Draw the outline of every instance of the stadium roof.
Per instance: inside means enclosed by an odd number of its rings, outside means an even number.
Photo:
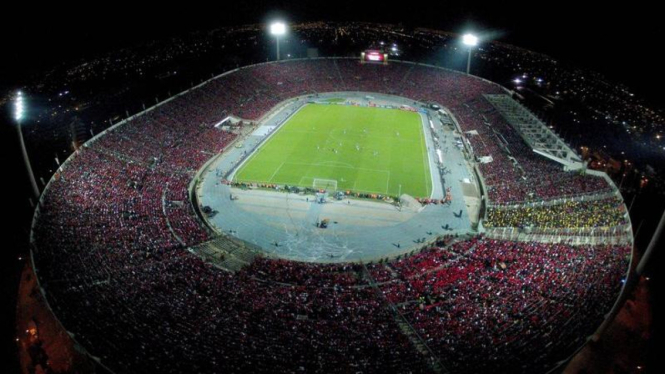
[[[572,170],[584,167],[584,163],[578,154],[572,149],[548,127],[526,108],[506,94],[484,94],[487,99],[522,137],[525,141],[535,152],[564,165],[564,168]]]

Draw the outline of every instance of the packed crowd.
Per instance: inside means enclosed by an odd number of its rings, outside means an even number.
[[[271,259],[266,259],[258,256],[244,271],[257,279],[267,279],[274,282],[312,287],[334,287],[343,286],[348,287],[362,284],[362,266],[357,264],[319,264],[303,263],[289,260]]]
[[[492,162],[480,163],[479,167],[487,186],[489,199],[494,203],[500,204],[546,200],[609,192],[612,188],[603,178],[583,175],[575,171],[564,172],[561,166],[542,157],[534,157],[533,152],[517,133],[485,98],[475,98],[469,101],[457,103],[453,110],[464,132],[476,131],[478,135],[467,135],[476,157],[491,156]]]
[[[496,227],[512,227],[523,228],[527,227],[546,228],[582,228],[613,227],[627,224],[626,209],[622,200],[615,197],[605,199],[588,201],[567,201],[559,204],[538,206],[530,205],[523,205],[516,207],[490,207],[487,212],[487,218],[484,222],[485,227],[489,228]]]
[[[598,325],[616,297],[627,266],[629,248],[604,246],[588,247],[475,239],[458,241],[447,248],[431,248],[400,260],[366,266],[371,277],[383,277],[375,290],[360,264],[324,265],[258,258],[254,263],[235,274],[218,271],[192,254],[174,249],[147,258],[130,265],[108,252],[103,258],[106,273],[102,274],[88,267],[80,268],[76,278],[63,280],[46,289],[54,309],[63,322],[93,354],[103,353],[102,361],[121,372],[161,371],[166,373],[193,370],[197,372],[338,372],[375,371],[429,372],[428,358],[419,353],[397,323],[391,304],[402,314],[447,369],[457,372],[477,372],[491,369],[500,372],[529,372],[546,369],[573,352]]]
[[[426,361],[413,347],[407,337],[401,334],[390,311],[371,288],[356,289],[340,285],[333,288],[301,285],[288,285],[254,279],[253,271],[241,272],[234,275],[215,269],[195,256],[171,251],[158,262],[147,263],[141,267],[116,269],[106,282],[83,282],[50,291],[53,307],[65,324],[91,353],[101,356],[103,362],[119,372],[201,373],[212,372],[266,372],[309,373],[385,371],[418,373],[427,371]],[[317,277],[316,268],[307,277]]]
[[[236,137],[213,126],[229,114],[256,121],[277,103],[295,95],[327,91],[357,90],[401,95],[424,101],[435,101],[454,110],[464,130],[477,129],[483,138],[470,140],[480,154],[491,153],[496,161],[482,170],[490,187],[490,199],[500,202],[550,198],[594,192],[608,187],[592,178],[565,173],[546,162],[530,158],[530,152],[500,118],[491,119],[493,126],[479,120],[489,109],[480,104],[483,93],[501,92],[495,85],[465,75],[417,65],[361,65],[356,60],[319,60],[260,65],[241,69],[199,87],[117,127],[84,147],[55,175],[43,197],[33,231],[35,262],[43,288],[57,316],[88,350],[118,372],[428,372],[428,358],[418,351],[397,322],[394,304],[445,364],[461,372],[494,367],[529,372],[527,367],[512,368],[515,362],[533,362],[544,367],[571,351],[602,318],[620,285],[627,247],[578,247],[533,243],[496,242],[483,239],[464,240],[443,249],[436,248],[382,265],[322,265],[260,259],[234,275],[215,269],[183,249],[211,238],[209,233],[199,224],[186,192],[195,171]],[[499,146],[493,129],[502,133],[521,168],[514,168],[508,152]]]
[[[236,135],[219,130],[213,126],[225,117],[227,111],[215,103],[215,98],[205,95],[203,91],[195,90],[189,94],[180,96],[120,126],[110,130],[91,145],[92,149],[101,149],[124,159],[129,160],[167,172],[193,173],[213,155],[219,153]]]
[[[594,331],[612,305],[626,273],[630,248],[625,246],[572,246],[560,244],[502,241],[478,238],[456,243],[448,248],[430,249],[413,258],[418,263],[429,263],[419,272],[397,272],[392,280],[381,284],[384,295],[397,306],[427,343],[453,372],[543,372],[548,370],[553,362],[564,359]],[[386,266],[397,270],[399,263],[390,263]],[[451,258],[443,263],[440,258]]]

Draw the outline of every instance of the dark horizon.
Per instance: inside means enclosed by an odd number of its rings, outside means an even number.
[[[492,35],[494,40],[548,55],[562,62],[601,73],[614,82],[625,84],[653,105],[665,110],[656,87],[663,79],[657,73],[660,61],[654,57],[656,53],[655,37],[663,34],[663,24],[656,20],[657,12],[644,8],[640,9],[606,8],[601,11],[557,4],[557,7],[537,9],[531,5],[487,5],[410,3],[409,9],[394,7],[372,7],[346,1],[324,4],[307,1],[291,4],[286,1],[271,2],[254,0],[234,4],[229,10],[201,8],[156,10],[132,12],[122,7],[103,9],[104,19],[97,18],[101,11],[90,17],[80,15],[74,10],[64,10],[60,7],[25,17],[25,22],[5,23],[8,45],[5,49],[8,53],[3,63],[8,65],[0,75],[0,87],[9,88],[62,62],[91,57],[152,40],[159,40],[189,32],[208,30],[226,26],[261,23],[277,17],[296,23],[312,21],[351,21],[402,24],[408,27],[423,27],[453,32],[475,31]]]

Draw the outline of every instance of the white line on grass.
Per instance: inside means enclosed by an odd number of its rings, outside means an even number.
[[[311,164],[315,166],[320,165],[320,166],[327,165],[329,164],[333,166],[340,165],[344,167],[355,168],[357,168],[356,167],[350,164],[337,161],[325,161],[315,164]]]
[[[431,157],[430,153],[427,148],[427,140],[426,136],[425,131],[427,131],[427,124],[426,126],[425,116],[421,113],[421,125],[422,129],[421,134],[421,150],[424,144],[424,154],[426,155],[425,166],[430,173],[430,183],[428,183],[427,176],[428,173],[424,173],[425,185],[429,196],[431,199],[433,191],[432,184],[434,182],[434,176],[431,174],[434,172],[431,167]]]
[[[352,166],[348,164],[344,164],[346,165],[341,165],[331,166],[334,167],[338,167],[359,170],[363,170],[377,172],[386,173],[390,173],[390,171],[388,170],[384,170],[367,168],[363,168]],[[312,166],[324,166],[328,162],[316,163],[311,163],[291,162],[284,162],[283,164],[293,165]],[[345,166],[348,165],[350,166]]]
[[[291,121],[294,117],[310,104],[305,104],[301,106],[294,112],[289,115],[282,121],[280,125],[276,126],[271,133],[266,136],[268,137],[261,140],[251,153],[250,156],[243,159],[240,164],[233,167],[228,179],[238,181],[237,175],[243,171],[246,165],[258,155],[266,145],[270,143],[274,139],[275,135],[283,129],[287,123]],[[259,124],[259,127],[266,125],[269,119],[266,119]],[[247,139],[253,134],[258,131],[258,127],[257,130],[252,131],[252,133],[246,137]],[[270,119],[274,117],[272,115]]]
[[[280,169],[281,169],[284,164],[284,161],[274,172],[271,176],[268,181],[269,184]]]
[[[388,195],[389,193],[389,184],[391,175],[390,171],[388,171],[388,175],[386,187],[385,194]]]

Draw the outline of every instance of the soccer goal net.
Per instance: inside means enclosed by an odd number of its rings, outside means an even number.
[[[329,191],[336,191],[337,189],[337,180],[325,179],[319,179],[315,178],[313,181],[313,188],[316,189],[321,189]]]

